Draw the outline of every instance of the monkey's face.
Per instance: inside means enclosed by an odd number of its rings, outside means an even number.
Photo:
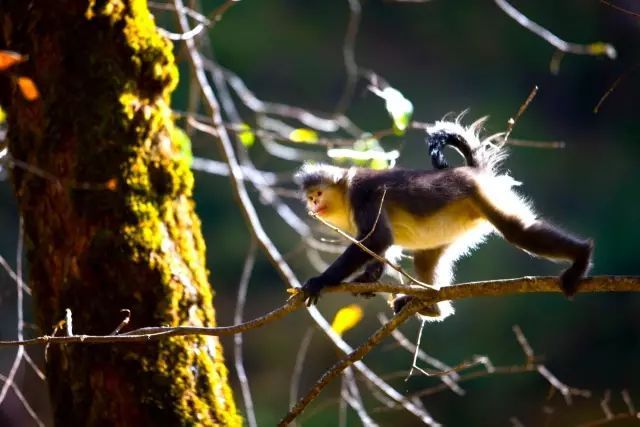
[[[353,234],[357,231],[354,226],[351,216],[351,211],[347,199],[345,186],[337,185],[328,184],[330,185],[317,186],[306,190],[306,195],[307,207],[309,211],[342,230]]]
[[[337,186],[317,186],[306,190],[307,209],[320,217],[326,218],[332,216],[336,211],[344,208],[342,203],[343,193]]]
[[[307,189],[306,193],[306,197],[307,207],[309,211],[317,215],[322,216],[326,213],[329,208],[329,206],[326,199],[327,195],[326,191],[328,187],[324,186],[318,186]]]

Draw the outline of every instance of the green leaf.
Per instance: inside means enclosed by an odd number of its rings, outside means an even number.
[[[287,136],[291,141],[299,143],[317,143],[319,139],[318,133],[312,129],[304,128],[299,128],[294,130]]]
[[[387,87],[381,90],[374,90],[374,93],[384,99],[386,109],[393,121],[393,127],[396,134],[403,135],[406,131],[407,127],[411,120],[413,112],[413,105],[401,92],[394,88],[390,87]]]
[[[368,167],[375,170],[384,170],[389,168],[389,163],[387,160],[383,159],[372,159],[369,164]]]
[[[255,139],[255,135],[250,126],[245,123],[239,124],[239,131],[237,131],[237,135],[241,142],[245,147],[249,148],[254,145]]]

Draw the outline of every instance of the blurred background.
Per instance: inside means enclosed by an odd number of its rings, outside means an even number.
[[[362,18],[354,53],[358,66],[376,72],[414,104],[414,120],[428,122],[468,109],[465,122],[488,115],[487,133],[502,132],[536,84],[540,90],[514,128],[511,138],[540,141],[564,141],[565,149],[513,147],[505,165],[543,217],[596,242],[593,275],[640,275],[638,245],[640,128],[640,19],[595,0],[512,2],[518,10],[565,40],[577,43],[608,42],[617,48],[617,58],[565,54],[556,75],[549,70],[555,48],[508,17],[493,1],[434,1],[424,2],[362,1]],[[569,407],[538,373],[490,375],[462,383],[467,395],[459,397],[447,389],[422,399],[426,409],[442,424],[454,426],[514,425],[513,416],[527,426],[583,424],[605,416],[599,404],[606,390],[611,390],[611,408],[618,413],[626,408],[619,393],[625,388],[640,408],[640,294],[579,295],[571,303],[559,295],[533,295],[466,300],[455,303],[457,314],[443,323],[426,325],[421,349],[451,366],[484,354],[499,366],[522,364],[526,359],[511,329],[518,324],[548,369],[569,386],[593,391],[591,399],[576,397]],[[237,74],[258,98],[329,113],[334,112],[345,83],[343,41],[349,17],[349,2],[333,0],[242,1],[230,8],[209,34],[217,63]],[[237,289],[250,239],[227,178],[196,171],[195,197],[208,247],[208,264],[220,326],[232,324]],[[259,425],[274,425],[286,413],[292,370],[302,337],[313,325],[306,313],[300,312],[245,335],[244,355]],[[456,282],[462,282],[559,273],[561,266],[533,258],[494,237],[458,264]],[[441,384],[437,378],[416,375],[405,381],[413,356],[389,339],[365,358],[365,363],[405,394]],[[300,249],[300,238],[253,192],[252,196],[266,230],[302,280],[316,273]],[[261,253],[251,280],[245,318],[254,318],[280,305],[287,296],[282,281]],[[383,297],[367,300],[332,294],[321,299],[319,309],[330,319],[341,306],[356,302],[365,310],[364,320],[344,336],[354,346],[361,342],[378,327],[377,312],[391,313]],[[346,114],[362,129],[373,131],[392,127],[383,102],[360,81]],[[7,175],[0,184],[0,254],[14,267],[19,218]],[[333,345],[319,333],[314,333],[299,388],[303,394],[337,358]],[[338,425],[339,383],[326,388],[299,420],[306,426]],[[398,166],[423,168],[430,164],[421,134],[413,131],[404,136],[382,139],[383,148],[401,150]],[[15,338],[16,286],[5,272],[0,273],[0,332],[3,339]],[[16,381],[36,412],[47,414],[46,387],[35,375],[21,368]],[[369,414],[383,426],[419,424],[411,414],[385,409],[362,387]],[[248,151],[257,168],[291,175],[300,163],[273,158],[258,141]],[[175,110],[188,109],[190,70],[185,52],[177,41],[176,52],[182,80],[172,99]],[[0,424],[28,425],[32,423],[11,391],[0,408]],[[220,159],[214,141],[208,136],[194,133],[191,137],[195,156]],[[232,339],[223,339],[240,409],[242,402],[232,365]],[[0,373],[7,375],[16,350],[0,350]],[[174,15],[157,11],[158,25],[177,32]],[[415,342],[419,324],[415,319],[401,328],[404,334]],[[593,108],[621,75],[625,77],[595,113]],[[35,362],[42,364],[42,348],[28,349]],[[638,2],[620,1],[617,5],[640,12]],[[289,203],[306,220],[303,205],[294,200]],[[361,423],[353,413],[349,413],[348,426]],[[247,109],[240,111],[249,125],[254,125]],[[219,5],[206,3],[202,12],[206,14]],[[614,425],[629,425],[629,419]]]

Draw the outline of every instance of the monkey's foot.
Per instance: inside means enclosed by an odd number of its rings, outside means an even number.
[[[415,297],[407,295],[398,295],[393,301],[393,306],[394,314],[396,314],[408,303]],[[419,311],[419,314],[430,317],[438,317],[442,314],[438,305],[439,304],[431,304],[426,306]]]
[[[586,242],[584,249],[584,253],[578,258],[574,262],[569,268],[562,273],[560,277],[561,287],[564,294],[570,299],[576,294],[579,289],[581,280],[587,273],[590,267],[591,254],[593,249],[594,242],[590,240]]]

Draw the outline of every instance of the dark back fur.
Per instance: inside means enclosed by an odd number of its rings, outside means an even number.
[[[468,167],[460,167],[445,170],[427,171],[396,169],[379,171],[366,169],[358,169],[353,177],[349,186],[349,198],[354,209],[373,204],[379,204],[383,194],[385,203],[399,206],[411,213],[418,215],[422,215],[434,212],[451,202],[468,196],[473,193],[475,186],[473,178],[473,170]]]

